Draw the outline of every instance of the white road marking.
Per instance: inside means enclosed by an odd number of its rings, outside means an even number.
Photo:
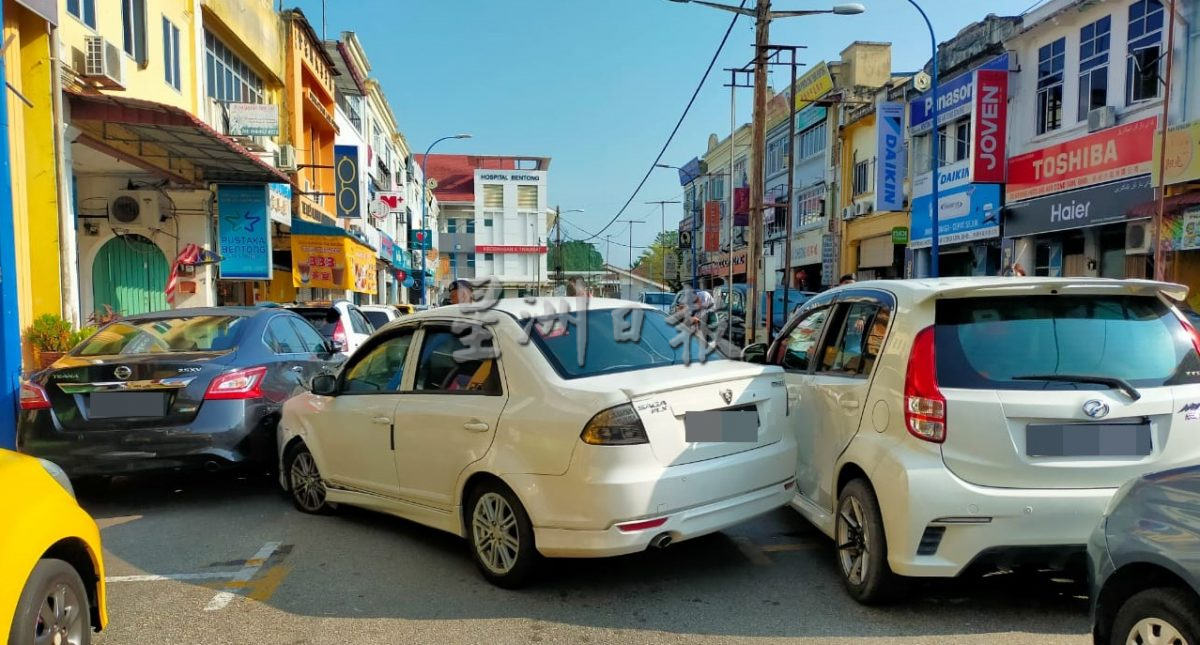
[[[235,598],[235,594],[227,589],[234,584],[248,582],[261,568],[267,560],[279,547],[281,543],[277,542],[270,542],[263,545],[253,557],[246,561],[244,566],[233,576],[225,590],[216,594],[204,609],[206,611],[216,611],[225,607]]]
[[[231,578],[236,575],[239,571],[224,571],[222,572],[180,573],[176,574],[152,574],[117,576],[109,576],[104,579],[108,583],[133,582],[161,581],[184,580],[197,580]]]

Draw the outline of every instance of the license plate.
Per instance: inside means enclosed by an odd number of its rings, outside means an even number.
[[[164,393],[142,392],[108,393],[97,392],[91,394],[88,415],[89,419],[152,417],[161,417],[165,415],[166,409],[166,397]]]
[[[1151,451],[1151,436],[1149,424],[1063,424],[1029,425],[1026,431],[1026,455],[1033,457],[1139,457],[1149,455]]]
[[[691,411],[684,414],[685,440],[690,443],[738,442],[758,442],[758,413],[754,410],[712,410],[710,411]]]

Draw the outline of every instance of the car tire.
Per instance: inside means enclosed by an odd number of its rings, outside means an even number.
[[[69,564],[62,560],[48,558],[39,561],[28,578],[19,598],[10,633],[9,644],[14,645],[47,641],[88,645],[91,641],[92,630],[90,600],[84,584],[77,571]]]
[[[887,560],[887,545],[881,513],[877,498],[870,484],[865,479],[854,479],[844,486],[839,495],[835,524],[835,546],[843,583],[849,594],[858,602],[865,605],[883,604],[897,598],[901,581],[891,570]]]
[[[1133,595],[1118,609],[1113,625],[1110,642],[1117,645],[1139,641],[1134,638],[1134,633],[1141,632],[1143,636],[1140,642],[1158,642],[1173,643],[1179,641],[1169,638],[1171,630],[1182,642],[1194,644],[1200,643],[1200,599],[1186,589],[1165,587],[1146,590]],[[1163,640],[1149,640],[1151,635]]]
[[[326,490],[314,457],[305,444],[301,442],[290,447],[285,454],[284,467],[287,474],[288,490],[294,506],[303,513],[326,515],[332,513],[336,507],[325,499]]]
[[[541,558],[535,547],[532,525],[523,506],[512,491],[498,481],[486,481],[474,488],[469,498],[465,520],[468,545],[475,561],[485,579],[497,586],[509,589],[519,588],[529,580]]]

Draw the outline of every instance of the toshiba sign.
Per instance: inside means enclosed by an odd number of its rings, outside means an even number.
[[[1008,164],[1007,202],[1012,202],[1150,173],[1153,165],[1154,134],[1157,127],[1157,116],[1114,127],[1011,158]]]
[[[974,117],[972,125],[972,153],[970,167],[970,183],[1004,183],[1006,179],[1006,139],[1008,72],[1003,70],[978,69],[974,73]]]

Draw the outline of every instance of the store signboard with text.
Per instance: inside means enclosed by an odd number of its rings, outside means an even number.
[[[1120,125],[1010,158],[1008,164],[1007,202],[1014,202],[1142,175],[1149,175],[1152,171],[1155,133],[1158,121],[1158,117],[1151,117],[1136,122]]]
[[[348,290],[363,293],[375,293],[377,288],[376,251],[347,237],[328,235],[292,235],[291,239],[293,263],[293,286],[323,289]]]
[[[953,244],[1000,237],[1001,198],[1001,187],[996,184],[970,184],[970,159],[965,159],[939,169],[938,231],[940,245]],[[933,231],[932,224],[932,202],[930,173],[917,176],[913,189],[909,246],[913,248],[924,248],[932,246]]]
[[[266,185],[222,185],[217,186],[218,236],[218,253],[220,257],[220,278],[242,280],[270,280],[272,276],[272,247],[269,208],[269,192]]]

